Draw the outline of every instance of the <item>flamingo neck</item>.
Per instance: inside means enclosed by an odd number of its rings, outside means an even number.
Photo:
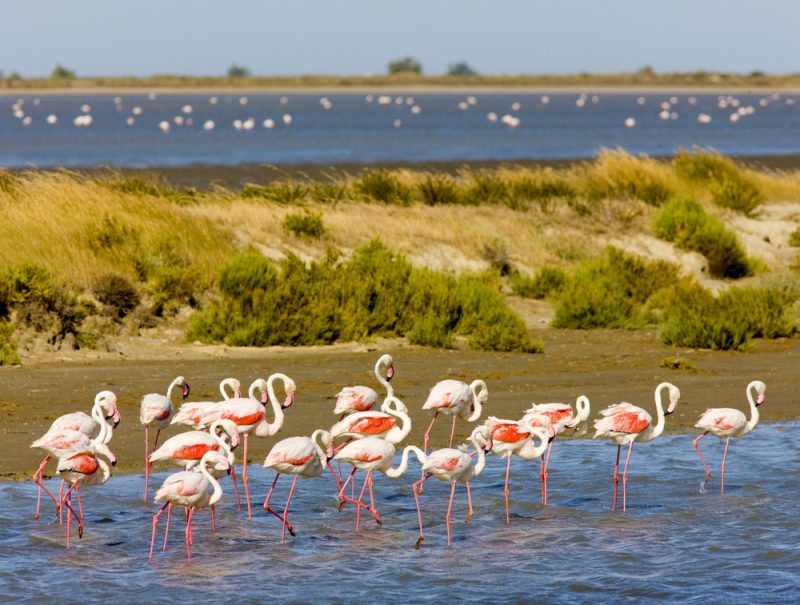
[[[265,418],[264,422],[266,423],[269,430],[274,433],[282,427],[284,416],[282,407],[279,403],[274,388],[274,383],[276,379],[281,379],[286,387],[288,376],[278,373],[271,375],[267,381],[267,388],[270,404],[274,414],[274,418],[272,423],[268,423]]]
[[[482,410],[481,395],[488,390],[484,381],[480,380],[475,380],[469,385],[472,396],[472,400],[474,409],[472,414],[467,419],[468,422],[474,422],[481,416]]]
[[[316,450],[317,455],[324,470],[327,466],[328,460],[327,455],[327,451],[331,443],[331,436],[330,432],[321,429],[317,429],[312,433],[311,438],[312,441]]]
[[[95,439],[100,443],[105,444],[109,442],[113,434],[113,429],[110,423],[106,421],[106,419],[103,410],[102,400],[96,399],[91,412],[92,418],[98,423],[99,429],[98,435]]]
[[[411,429],[411,420],[407,413],[395,409],[388,405],[385,412],[397,418],[400,422],[400,426],[392,428],[387,435],[387,441],[390,435],[393,443],[398,443],[407,437]]]
[[[172,392],[175,387],[182,383],[182,378],[178,377],[171,382],[167,390],[166,395],[166,397],[171,403],[172,399]]]
[[[477,436],[474,431],[470,439],[476,449],[477,453],[477,460],[474,466],[473,477],[479,475],[483,470],[485,466],[486,462],[486,457],[484,449],[484,446],[479,443]]]
[[[751,381],[746,390],[746,394],[750,407],[751,415],[741,435],[748,433],[753,430],[758,423],[760,418],[758,408],[752,394],[752,390],[756,389],[756,383]]]
[[[96,457],[99,466],[102,472],[103,479],[102,479],[101,483],[106,483],[111,475],[110,467],[102,458]]]
[[[524,445],[516,452],[517,456],[525,460],[532,460],[541,457],[546,450],[549,444],[549,432],[537,427],[531,428],[531,437],[525,441]],[[533,441],[536,438],[539,442],[538,446],[534,446]]]
[[[662,402],[661,391],[664,389],[669,388],[669,384],[665,382],[658,384],[655,390],[655,400],[657,416],[657,421],[652,430],[650,437],[650,439],[654,439],[664,432],[665,424],[665,416]]]
[[[383,386],[386,391],[386,395],[385,400],[393,397],[394,393],[393,388],[390,383],[383,375],[381,370],[384,365],[386,361],[385,356],[382,356],[376,363],[374,370],[375,375],[378,382]]]
[[[396,468],[391,468],[384,472],[387,476],[393,479],[402,476],[407,470],[408,466],[409,454],[413,452],[417,457],[421,461],[425,459],[425,454],[420,449],[415,446],[409,445],[404,448],[399,466]]]
[[[227,386],[234,390],[234,397],[240,397],[240,386],[239,381],[233,378],[228,378],[221,381],[220,384],[219,389],[222,396],[225,401],[229,400],[231,398],[227,392]]]
[[[209,459],[201,460],[200,471],[213,487],[212,493],[208,503],[209,507],[214,505],[222,498],[222,489],[220,484],[208,470]]]

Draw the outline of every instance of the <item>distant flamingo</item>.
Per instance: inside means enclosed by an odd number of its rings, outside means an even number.
[[[62,479],[70,485],[61,500],[61,504],[67,509],[67,538],[66,547],[70,548],[70,539],[72,518],[75,517],[78,523],[78,537],[82,538],[84,526],[84,514],[80,494],[81,485],[87,487],[105,483],[110,477],[110,469],[107,463],[98,456],[99,450],[96,445],[102,445],[102,449],[106,447],[97,439],[79,451],[62,456],[59,460],[57,470]],[[74,488],[76,492],[79,506],[79,514],[76,514],[71,504],[71,494]]]
[[[147,501],[150,469],[149,457],[150,453],[149,430],[150,425],[157,427],[156,435],[152,448],[156,449],[161,430],[170,424],[172,413],[172,403],[171,398],[173,389],[178,386],[182,387],[182,396],[184,400],[190,394],[190,387],[183,376],[179,376],[172,381],[167,390],[166,396],[155,393],[150,393],[143,396],[140,408],[140,422],[145,428],[145,477],[144,500]]]
[[[30,446],[45,449],[49,452],[40,464],[32,479],[38,484],[37,505],[33,519],[39,519],[41,495],[43,490],[49,495],[60,511],[60,505],[49,491],[44,487],[42,480],[44,469],[53,455],[59,457],[78,448],[86,446],[91,439],[98,436],[103,431],[102,444],[107,444],[111,439],[113,432],[112,425],[109,421],[113,422],[113,427],[117,426],[121,418],[117,405],[116,395],[110,391],[101,391],[96,395],[90,416],[82,412],[69,413],[58,417],[51,425],[47,432]],[[79,435],[74,434],[60,435],[61,431],[76,431],[85,435],[88,439],[82,440]]]
[[[525,426],[534,427],[538,426],[553,429],[554,437],[559,435],[568,428],[577,428],[578,424],[588,420],[590,412],[590,403],[588,398],[582,395],[577,398],[575,406],[576,410],[574,415],[570,404],[558,403],[534,404],[528,409],[523,417],[522,422]],[[547,493],[548,475],[553,439],[551,439],[545,456],[541,457],[541,468],[540,472],[541,484],[541,503],[547,505]]]
[[[326,450],[330,444],[331,436],[328,431],[316,430],[310,437],[300,436],[287,438],[280,441],[273,446],[264,463],[263,467],[275,469],[276,475],[263,505],[264,509],[282,521],[281,543],[285,543],[287,528],[291,536],[295,535],[294,529],[288,519],[289,507],[298,476],[308,477],[317,477],[322,474],[327,464]],[[285,507],[282,516],[270,506],[270,500],[281,473],[295,475],[291,485]]]
[[[433,476],[442,481],[450,481],[451,489],[446,521],[448,544],[451,545],[451,515],[456,483],[461,482],[465,483],[468,499],[468,513],[465,519],[465,524],[474,516],[469,483],[473,478],[481,473],[485,466],[485,443],[481,434],[481,427],[476,427],[469,438],[477,453],[477,460],[473,466],[473,458],[468,454],[464,446],[458,449],[452,448],[444,448],[436,450],[427,455],[423,463],[423,477],[412,485],[417,507],[420,534],[415,547],[420,547],[424,540],[423,522],[419,499],[422,485],[429,477]]]
[[[759,421],[758,406],[764,402],[766,387],[762,381],[756,380],[749,383],[746,388],[746,394],[750,407],[751,416],[749,422],[741,411],[730,408],[710,408],[705,411],[694,426],[705,431],[692,442],[706,470],[704,481],[701,486],[701,491],[705,494],[705,486],[711,476],[711,471],[700,451],[699,441],[710,432],[715,436],[726,439],[720,472],[721,476],[721,495],[724,495],[725,462],[731,437],[742,437],[754,429]],[[752,393],[753,389],[757,395],[754,401]]]
[[[484,381],[476,380],[469,384],[456,380],[448,379],[439,382],[432,388],[426,401],[423,405],[423,410],[434,410],[434,416],[424,435],[424,450],[427,451],[430,437],[430,433],[439,414],[449,415],[453,416],[449,445],[452,448],[454,438],[456,418],[460,417],[468,422],[473,422],[480,417],[482,410],[482,405],[488,398],[488,389]]]
[[[187,559],[191,561],[192,530],[191,526],[194,513],[197,509],[214,505],[222,498],[222,489],[219,483],[209,471],[208,465],[219,461],[218,454],[210,451],[205,454],[199,463],[199,472],[191,471],[182,471],[169,476],[156,493],[154,501],[165,501],[165,505],[153,516],[151,544],[149,557],[152,558],[158,522],[160,516],[166,508],[175,505],[189,507],[185,538],[187,553]],[[213,487],[213,492],[209,495],[208,490],[209,485]]]
[[[170,424],[182,424],[195,428],[199,428],[198,423],[205,413],[221,401],[202,401],[200,402],[188,402],[181,405],[177,413],[174,414]],[[227,378],[220,381],[219,390],[222,396],[222,401],[226,401],[234,397],[241,397],[241,384],[236,378]],[[232,396],[228,394],[227,388],[231,388],[234,391]]]
[[[369,387],[359,385],[351,387],[346,387],[338,393],[334,411],[334,414],[342,415],[341,420],[345,414],[372,410],[379,397],[376,391]],[[390,384],[394,373],[393,358],[388,354],[384,354],[378,360],[374,368],[374,372],[378,382],[382,384],[386,390],[386,398],[393,396],[393,389]],[[380,370],[386,367],[386,379]]]
[[[649,441],[655,439],[663,432],[665,424],[665,416],[674,412],[680,397],[680,390],[669,382],[662,382],[655,388],[655,399],[657,414],[657,423],[653,426],[651,415],[644,410],[627,402],[623,402],[609,407],[600,412],[602,417],[593,421],[596,432],[593,438],[604,437],[612,439],[618,446],[613,479],[614,491],[612,510],[616,511],[619,476],[618,472],[621,446],[626,443],[630,444],[623,472],[623,511],[626,511],[626,492],[628,468],[634,441]],[[668,389],[670,401],[667,411],[663,410],[661,394],[662,389]]]
[[[217,405],[210,409],[200,421],[201,426],[208,426],[215,420],[222,418],[231,420],[237,424],[239,433],[244,435],[244,448],[242,460],[242,481],[244,485],[249,520],[252,516],[247,469],[248,447],[249,436],[251,433],[258,437],[269,437],[277,433],[282,427],[284,418],[283,409],[290,407],[293,403],[296,391],[295,381],[283,373],[273,373],[267,380],[258,379],[251,384],[248,398],[233,398]],[[274,388],[274,383],[277,379],[282,381],[286,395],[284,402],[279,404]],[[273,423],[267,422],[265,405],[268,401],[271,405],[274,415]],[[261,392],[261,401],[254,398],[257,390]]]
[[[507,457],[504,493],[505,501],[506,523],[510,524],[509,499],[509,486],[511,459],[513,454],[525,460],[533,460],[542,456],[548,447],[553,429],[540,427],[529,427],[521,421],[505,420],[490,416],[484,424],[478,427],[485,442],[485,450],[489,451],[499,457]],[[533,446],[533,438],[539,439],[539,446]]]
[[[404,448],[400,464],[396,469],[391,467],[395,451],[394,445],[386,440],[376,437],[366,437],[349,442],[336,453],[333,458],[338,461],[351,464],[354,468],[339,490],[340,510],[347,501],[356,505],[356,531],[359,530],[361,509],[365,508],[370,512],[377,523],[381,525],[381,518],[374,503],[373,484],[372,476],[374,469],[382,472],[390,478],[394,479],[403,475],[407,470],[409,453],[414,453],[421,462],[424,458],[424,453],[418,448],[414,446],[408,446]],[[366,470],[366,476],[358,500],[344,495],[344,491],[349,483],[353,478],[357,470]],[[370,502],[369,507],[363,503],[364,493],[368,487]]]

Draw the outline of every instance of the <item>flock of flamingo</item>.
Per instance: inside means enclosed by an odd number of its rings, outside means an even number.
[[[412,485],[419,523],[418,548],[425,538],[421,502],[425,482],[431,477],[451,483],[446,519],[447,541],[451,542],[451,516],[456,485],[464,483],[469,507],[465,523],[473,516],[470,481],[484,470],[487,453],[506,458],[505,487],[505,521],[509,523],[509,482],[512,457],[540,461],[541,503],[547,504],[548,469],[554,437],[588,422],[591,404],[586,396],[578,397],[574,406],[561,403],[533,404],[518,421],[489,417],[472,431],[467,445],[453,446],[457,418],[470,423],[478,420],[488,399],[488,387],[482,379],[467,383],[450,379],[434,384],[422,408],[434,414],[424,436],[423,447],[405,446],[398,467],[392,467],[397,445],[407,437],[412,426],[406,405],[395,396],[390,382],[395,372],[391,355],[380,356],[373,371],[387,393],[377,411],[379,396],[371,387],[359,386],[343,388],[337,395],[334,413],[341,417],[330,429],[316,429],[311,436],[293,436],[275,443],[262,466],[276,471],[262,508],[281,521],[281,543],[286,542],[286,534],[296,535],[288,514],[298,477],[320,477],[327,468],[335,481],[340,510],[351,504],[355,509],[356,531],[360,526],[362,512],[381,524],[373,492],[373,475],[376,470],[395,480],[406,473],[412,453],[421,462],[422,474]],[[247,468],[249,436],[274,436],[283,426],[284,410],[292,405],[297,386],[286,374],[276,373],[254,381],[243,398],[239,381],[230,377],[219,384],[223,401],[188,402],[173,411],[172,392],[179,388],[184,399],[190,394],[189,384],[181,375],[171,382],[165,395],[150,393],[141,398],[140,421],[145,430],[145,463],[144,500],[148,500],[151,465],[164,460],[185,468],[169,476],[155,493],[154,501],[164,503],[153,516],[150,555],[152,559],[160,516],[167,511],[167,526],[163,546],[166,551],[172,506],[185,507],[187,557],[191,561],[192,521],[195,510],[208,507],[211,511],[212,533],[216,532],[214,508],[223,495],[219,479],[230,473],[239,511],[243,508],[236,478],[234,451],[243,440],[242,475],[248,519],[253,517]],[[39,488],[34,519],[39,519],[42,491],[53,500],[60,523],[66,515],[66,546],[70,547],[72,521],[77,522],[79,538],[85,526],[80,488],[106,483],[117,460],[108,445],[120,418],[116,396],[110,390],[97,393],[90,415],[78,412],[56,418],[47,433],[30,446],[48,452],[32,478]],[[613,478],[613,511],[617,508],[621,446],[628,444],[622,475],[622,511],[627,510],[627,478],[634,441],[652,441],[664,431],[666,417],[675,411],[681,394],[677,387],[664,381],[655,388],[656,421],[645,409],[624,402],[605,408],[594,422],[595,438],[610,438],[617,446]],[[724,490],[725,462],[731,437],[740,437],[753,430],[759,419],[758,407],[764,400],[766,385],[757,379],[746,386],[751,418],[733,408],[711,408],[702,414],[695,426],[703,432],[692,442],[705,469],[704,487],[712,474],[699,448],[699,440],[709,433],[726,440],[720,473],[721,494]],[[429,451],[430,433],[439,416],[452,417],[449,447]],[[281,474],[294,475],[282,512],[270,504]],[[58,459],[57,472],[62,481],[57,498],[44,484],[44,469],[52,456]],[[161,431],[173,423],[194,428],[158,443]],[[357,496],[355,474],[360,470],[366,473]],[[279,381],[285,394],[281,401],[274,390]],[[340,466],[343,462],[353,468],[346,477]],[[666,409],[661,401],[664,391],[670,398]],[[267,421],[267,406],[274,414],[272,422]],[[150,443],[150,428],[156,429],[155,439]],[[73,493],[78,501],[78,512],[73,505]]]

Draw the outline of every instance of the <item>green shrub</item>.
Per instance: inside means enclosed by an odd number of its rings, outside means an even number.
[[[0,193],[11,195],[15,195],[20,188],[22,183],[21,179],[14,173],[8,170],[0,169]]]
[[[19,364],[21,360],[18,352],[14,338],[14,327],[12,323],[8,321],[0,321],[0,366],[5,365],[14,365]]]
[[[559,267],[549,266],[544,266],[538,270],[536,274],[532,277],[525,276],[521,274],[516,274],[511,277],[511,286],[513,291],[520,296],[536,299],[544,299],[553,294],[558,294],[562,289],[567,281],[567,275],[565,271]]]
[[[709,186],[713,202],[717,205],[735,210],[749,216],[764,201],[764,195],[760,189],[752,180],[738,174],[734,176],[726,176],[719,180],[712,181]]]
[[[241,193],[242,198],[255,199],[265,199],[277,203],[285,205],[289,205],[301,202],[307,197],[309,190],[305,184],[294,181],[289,181],[285,182],[277,182],[266,185],[262,185],[246,183]]]
[[[553,323],[553,327],[586,329],[601,328],[638,328],[652,321],[645,306],[650,296],[678,280],[677,267],[664,261],[648,262],[609,246],[603,257],[580,265],[567,281],[558,299]]]
[[[739,174],[739,169],[731,159],[719,155],[698,150],[692,153],[681,149],[673,158],[672,163],[677,176],[685,180],[693,182],[706,183],[710,181],[718,181],[726,177],[731,177]]]
[[[669,356],[662,359],[658,367],[669,369],[686,371],[692,373],[697,373],[698,369],[691,361],[675,356]]]
[[[789,239],[789,245],[795,247],[800,247],[800,226],[790,234]]]
[[[513,207],[508,181],[494,171],[484,170],[476,170],[465,173],[466,180],[466,184],[463,196],[464,203],[469,205],[494,204],[505,204]]]
[[[317,213],[306,212],[301,214],[295,213],[291,213],[286,215],[283,221],[283,226],[286,231],[294,235],[304,237],[309,237],[315,239],[319,239],[326,233],[321,214]]]
[[[484,259],[488,262],[490,266],[502,276],[506,276],[516,272],[510,259],[507,247],[503,241],[499,239],[494,239],[489,242],[484,243],[482,252]]]
[[[688,181],[707,185],[713,202],[717,205],[733,209],[749,215],[763,202],[764,194],[755,182],[744,174],[738,166],[730,159],[715,154],[698,151],[691,153],[682,150],[674,156],[673,165],[678,176]]]
[[[696,251],[704,255],[709,260],[709,272],[716,277],[738,278],[753,274],[752,263],[748,258],[735,233],[725,227],[721,220],[714,216],[707,214],[699,203],[689,196],[682,196],[671,199],[653,218],[653,230],[659,238],[674,242],[679,248]]]
[[[698,348],[722,349],[744,349],[754,337],[773,338],[792,335],[796,329],[786,318],[786,311],[790,301],[778,290],[770,288],[730,288],[715,298],[710,292],[698,285],[684,282],[667,293],[659,303],[663,308],[663,315],[660,327],[660,339],[666,344]]]
[[[87,238],[87,242],[90,249],[96,253],[116,251],[126,248],[134,248],[140,245],[140,234],[136,229],[129,226],[112,215],[105,215],[98,224],[92,226],[88,229]]]
[[[403,183],[393,174],[383,169],[377,170],[370,170],[357,179],[354,185],[356,191],[365,197],[386,203],[405,205],[409,204],[411,200],[411,189]]]
[[[512,196],[520,201],[520,205],[524,205],[524,202],[537,202],[542,211],[547,212],[552,211],[552,201],[559,199],[574,200],[577,195],[575,187],[562,173],[558,173],[551,168],[546,168],[542,170],[528,171],[520,178],[514,179],[511,184]]]
[[[92,289],[95,296],[99,302],[108,307],[112,314],[118,318],[122,318],[131,312],[140,303],[140,297],[138,292],[134,285],[123,275],[110,273],[102,275],[96,279]]]
[[[663,169],[647,158],[636,157],[623,152],[615,152],[605,151],[591,164],[586,167],[581,183],[584,195],[591,201],[619,198],[639,199],[650,205],[658,206],[675,193],[665,176]]]
[[[459,188],[455,181],[450,176],[442,174],[426,174],[421,182],[416,186],[423,203],[429,205],[456,204],[460,202]]]

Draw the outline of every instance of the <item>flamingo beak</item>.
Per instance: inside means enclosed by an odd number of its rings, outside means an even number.
[[[389,365],[386,370],[386,377],[387,381],[391,381],[394,375],[394,367],[393,365]]]
[[[764,401],[765,397],[763,393],[759,393],[757,397],[756,404],[757,406],[761,405]]]
[[[182,395],[183,399],[185,399],[189,396],[190,392],[190,386],[188,383],[184,383],[182,389]]]
[[[288,393],[286,398],[282,405],[282,409],[285,409],[289,407],[293,404],[294,398],[294,392],[292,391]]]

